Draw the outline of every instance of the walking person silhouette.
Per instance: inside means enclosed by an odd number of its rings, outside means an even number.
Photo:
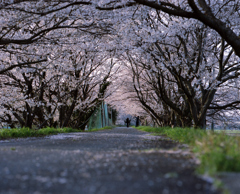
[[[136,125],[134,126],[138,127],[140,124],[140,120],[138,115],[136,118]]]
[[[127,126],[128,128],[129,126],[131,121],[128,117],[125,121],[125,122]]]

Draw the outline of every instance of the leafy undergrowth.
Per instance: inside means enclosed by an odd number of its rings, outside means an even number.
[[[190,145],[190,146],[201,162],[197,171],[202,174],[209,174],[211,175],[217,172],[240,172],[240,154],[239,150],[240,144],[240,137],[236,136],[227,136],[225,132],[219,133],[207,132],[203,130],[199,129],[183,128],[157,128],[142,126],[136,128],[143,131],[150,132],[156,134],[165,135],[169,137],[174,140]]]

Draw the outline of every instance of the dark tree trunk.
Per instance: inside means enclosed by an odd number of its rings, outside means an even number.
[[[62,127],[67,127],[71,117],[73,113],[74,108],[75,108],[77,96],[78,94],[78,89],[75,89],[73,93],[73,101],[67,112],[66,116],[62,125]]]

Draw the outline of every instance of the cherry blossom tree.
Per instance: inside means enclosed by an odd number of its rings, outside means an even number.
[[[105,93],[110,83],[109,79],[112,77],[112,70],[115,62],[110,60],[112,57],[104,51],[105,45],[100,43],[100,39],[107,35],[111,26],[107,20],[102,17],[100,12],[96,13],[94,7],[86,9],[85,3],[37,1],[1,1],[0,12],[2,25],[0,30],[1,38],[0,42],[1,66],[0,70],[1,78],[1,88],[2,98],[1,105],[2,109],[1,114],[1,121],[12,125],[17,124],[31,128],[33,124],[39,127],[56,125],[57,124],[62,127],[69,126],[77,128],[84,123],[87,118],[98,104],[106,97]]]
[[[158,12],[161,20],[162,14],[160,13],[165,13],[171,16],[197,20],[216,31],[228,44],[232,46],[236,55],[240,57],[240,39],[239,35],[240,19],[239,21],[240,13],[240,4],[238,0],[228,1],[221,0],[217,1],[213,0],[212,1],[200,0],[183,0],[179,1],[173,0],[166,0],[162,1],[160,0],[156,1],[148,0],[124,0],[120,1],[114,0],[112,1],[105,1],[101,7],[102,10],[122,9],[126,7],[134,6],[139,5],[143,5],[152,8]]]
[[[162,113],[157,113],[154,101],[161,105],[161,103],[170,107],[182,122],[182,126],[191,124],[191,120],[195,127],[205,128],[206,120],[208,109],[214,109],[221,110],[225,108],[238,109],[239,102],[239,98],[221,98],[221,101],[216,102],[213,106],[209,106],[215,99],[219,99],[226,87],[232,86],[232,83],[239,79],[239,58],[234,53],[233,49],[214,31],[206,27],[200,23],[193,23],[189,22],[185,24],[186,19],[181,19],[169,22],[165,22],[165,27],[161,26],[162,34],[160,37],[165,37],[164,39],[160,39],[151,45],[146,43],[145,49],[140,52],[135,50],[128,53],[130,62],[132,67],[134,87],[139,100],[145,108],[153,114],[160,122],[162,118],[158,115],[169,115],[168,118],[171,118],[171,113],[164,113],[167,109],[162,106]],[[173,30],[173,23],[181,23],[181,30],[177,32]],[[152,19],[152,28],[156,28],[156,20]],[[138,35],[143,38],[141,34]]]
[[[108,59],[109,55],[103,55],[103,53],[89,53],[84,50],[63,50],[69,54],[67,55],[56,56],[59,60],[55,60],[50,63],[35,65],[31,67],[14,69],[18,71],[9,71],[1,75],[1,95],[1,107],[3,111],[3,115],[1,117],[2,122],[7,122],[11,127],[18,123],[19,125],[31,128],[33,124],[39,127],[48,126],[73,127],[77,128],[85,122],[92,113],[97,105],[104,100],[106,91],[111,82],[111,78],[115,72],[112,71],[115,63]],[[65,61],[64,66],[60,63]]]
[[[70,124],[75,127],[81,125],[90,114],[97,102],[104,98],[111,93],[107,89],[114,71],[112,67],[116,59],[128,61],[131,67],[133,86],[137,96],[141,100],[141,106],[159,123],[172,123],[175,116],[186,125],[191,119],[195,126],[204,127],[207,115],[223,115],[225,110],[238,110],[238,98],[231,97],[225,92],[228,87],[237,94],[238,90],[236,85],[239,75],[238,63],[240,54],[239,23],[240,6],[238,1],[228,1],[182,0],[178,1],[172,0],[157,1],[141,0],[91,0],[87,1],[81,0],[39,0],[16,0],[8,1],[2,0],[0,4],[1,25],[0,30],[0,67],[2,102],[1,121],[13,124],[17,121],[23,126],[30,126],[35,123],[39,126],[50,125],[69,126]]]

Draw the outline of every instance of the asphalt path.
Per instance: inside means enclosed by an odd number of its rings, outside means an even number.
[[[202,193],[206,194],[219,193],[208,180],[198,176],[194,173],[196,166],[196,160],[188,150],[184,146],[163,137],[157,137],[145,132],[141,132],[132,128],[119,127],[112,130],[107,130],[95,132],[85,132],[54,135],[42,138],[25,138],[0,141],[0,194],[59,194],[63,193],[70,194],[130,194],[198,194]]]

